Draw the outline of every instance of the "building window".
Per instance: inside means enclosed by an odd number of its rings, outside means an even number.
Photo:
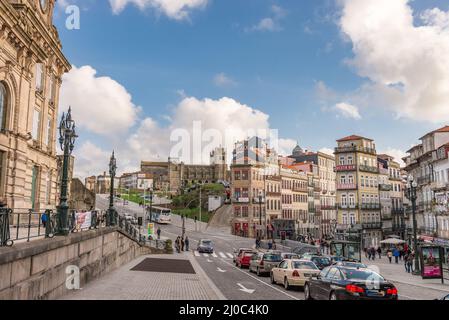
[[[51,147],[52,137],[52,119],[50,118],[48,119],[47,120],[47,126],[46,135],[47,133],[46,143],[48,147]]]
[[[46,185],[46,203],[49,204],[50,204],[51,200],[51,191],[52,177],[52,173],[50,169],[47,174]]]
[[[56,92],[55,88],[56,84],[55,77],[52,73],[49,79],[48,90],[48,98],[50,103],[54,103],[55,97],[55,92]]]
[[[2,82],[1,84],[0,82],[0,128],[1,130],[5,129],[6,125],[6,120],[7,102],[8,104],[7,96],[7,92],[5,87]]]
[[[38,141],[40,137],[40,132],[39,128],[40,124],[40,119],[41,115],[40,110],[34,108],[33,119],[32,136],[34,140]]]
[[[40,92],[44,91],[43,90],[44,75],[43,64],[42,63],[38,63],[37,65],[36,63],[36,91]]]

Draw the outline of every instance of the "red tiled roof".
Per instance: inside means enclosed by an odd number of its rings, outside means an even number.
[[[371,141],[373,141],[372,139],[366,138],[360,136],[354,135],[353,135],[337,140],[337,142],[342,142],[346,141],[359,140],[363,139]]]

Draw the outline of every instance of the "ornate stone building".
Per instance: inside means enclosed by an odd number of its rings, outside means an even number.
[[[0,197],[4,199],[10,208],[32,208],[36,209],[54,208],[56,204],[57,182],[56,133],[59,95],[62,75],[70,70],[70,65],[62,52],[58,33],[52,22],[55,0],[0,0],[0,164]]]

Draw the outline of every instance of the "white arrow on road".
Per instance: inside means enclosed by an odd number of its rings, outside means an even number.
[[[218,272],[225,273],[226,271],[227,270],[222,270],[222,269],[218,267],[217,270]]]
[[[241,284],[239,283],[236,284],[242,289],[239,289],[239,290],[244,292],[247,293],[251,294],[255,292],[256,291],[252,289],[248,289]]]
[[[209,263],[212,263],[213,261],[209,259],[207,259],[208,264]]]

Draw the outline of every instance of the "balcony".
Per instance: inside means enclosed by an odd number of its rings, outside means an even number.
[[[366,153],[370,154],[375,155],[377,154],[375,149],[358,146],[348,146],[344,147],[339,147],[335,148],[335,153],[344,153],[359,152]]]
[[[350,164],[352,165],[340,165],[335,167],[335,171],[338,172],[352,171],[356,171],[356,165],[354,164]]]
[[[233,197],[232,200],[233,203],[249,203],[250,201],[249,197]]]
[[[382,191],[391,191],[393,190],[392,185],[384,184],[379,184],[379,190]]]
[[[308,187],[306,186],[294,186],[292,189],[292,191],[297,192],[307,193],[308,191]]]
[[[395,232],[405,232],[407,229],[407,225],[405,224],[400,224],[398,225],[393,225],[392,229],[394,233]]]
[[[335,210],[336,208],[336,206],[334,205],[321,205],[321,209],[324,210]]]
[[[337,183],[336,188],[337,186],[337,190],[355,190],[359,187],[356,186],[358,185],[354,183],[350,184],[345,184]]]
[[[403,178],[399,176],[389,176],[389,180],[398,181],[402,182],[403,180]]]
[[[362,203],[361,205],[361,209],[364,210],[380,210],[381,206],[380,207],[380,203]]]
[[[281,197],[281,192],[267,192],[266,195],[267,193],[267,197]]]
[[[380,170],[376,167],[373,167],[364,165],[360,165],[359,167],[359,171],[373,173],[378,173],[379,171]]]
[[[362,223],[362,228],[365,229],[382,229],[383,223],[381,222],[373,222],[371,223]]]
[[[404,213],[404,209],[402,208],[392,208],[391,211],[392,214],[399,215],[403,215]]]
[[[354,204],[349,205],[347,204],[340,204],[340,203],[336,205],[337,208],[343,210],[353,210],[358,209],[358,206]]]
[[[427,175],[425,176],[419,177],[417,181],[418,183],[418,185],[422,185],[429,184],[432,182],[432,177],[431,175]]]
[[[253,198],[253,203],[256,204],[261,204],[265,203],[265,197],[260,197],[262,198],[256,197]]]
[[[437,190],[448,189],[449,189],[449,183],[441,182],[432,182],[431,185],[431,189],[435,191]]]

